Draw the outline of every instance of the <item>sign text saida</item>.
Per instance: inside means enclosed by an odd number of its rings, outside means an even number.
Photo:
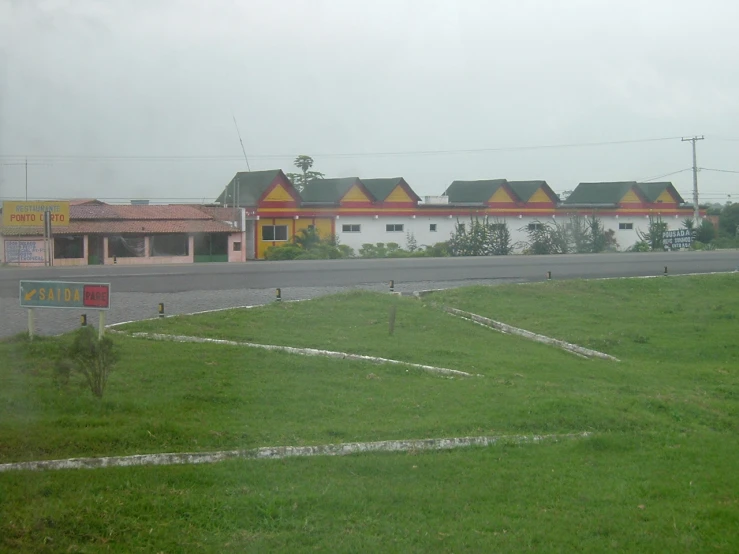
[[[100,310],[106,310],[110,308],[110,285],[103,283],[87,283],[56,281],[20,281],[20,307],[35,308],[84,308]]]

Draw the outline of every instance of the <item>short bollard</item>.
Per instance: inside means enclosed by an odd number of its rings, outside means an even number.
[[[161,319],[162,317],[163,319],[165,310],[164,307],[164,303],[159,303],[158,306],[158,314]]]
[[[279,302],[281,301],[281,290],[282,289],[278,288],[276,290],[276,301]]]
[[[389,285],[390,292],[393,293],[394,291],[394,280],[390,280]]]
[[[552,273],[551,271],[547,271],[547,280],[551,280],[552,278]]]
[[[116,264],[117,264],[117,256],[114,256],[113,259],[113,263]]]
[[[86,327],[87,325],[87,315],[85,314],[81,314],[80,317],[80,326],[82,327]]]
[[[664,266],[664,275],[668,275],[668,267],[666,266]]]

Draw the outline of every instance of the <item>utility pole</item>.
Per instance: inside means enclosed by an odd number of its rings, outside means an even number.
[[[693,166],[693,193],[694,215],[694,220],[695,228],[698,229],[700,225],[700,218],[698,192],[698,169],[697,165],[696,142],[700,140],[704,140],[704,136],[695,136],[691,138],[682,138],[682,142],[692,142]]]
[[[27,202],[28,198],[28,160],[26,156],[25,161],[25,199]]]

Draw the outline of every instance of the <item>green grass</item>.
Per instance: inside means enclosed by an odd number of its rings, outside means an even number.
[[[123,355],[101,402],[74,382],[65,391],[52,382],[53,359],[67,338],[26,342],[17,338],[0,344],[0,462],[75,456],[208,450],[426,437],[592,431],[592,438],[552,444],[474,448],[442,453],[361,455],[342,458],[236,461],[206,466],[0,473],[0,551],[245,551],[416,552],[625,551],[636,552],[739,551],[739,477],[732,466],[739,455],[739,386],[736,339],[739,293],[737,276],[552,283],[464,289],[431,295],[426,302],[358,292],[314,301],[138,323],[128,329],[335,349],[484,373],[480,378],[448,378],[402,367],[298,356],[239,347],[165,343],[115,336]],[[447,315],[431,303],[443,303],[614,354],[622,363],[581,359],[559,350],[501,334]],[[398,317],[394,336],[388,336],[387,315],[391,303],[397,303]]]
[[[736,552],[739,547],[738,475],[735,470],[736,442],[713,434],[687,435],[665,433],[657,437],[618,435],[577,442],[417,454],[376,454],[337,458],[226,462],[211,466],[186,466],[69,471],[24,475],[0,474],[0,549],[40,552],[136,552],[623,552]]]
[[[223,311],[193,316],[183,316],[141,322],[124,326],[119,329],[134,332],[150,332],[224,339],[265,344],[318,348],[377,356],[477,373],[497,374],[514,365],[525,370],[529,360],[542,360],[552,355],[550,347],[540,347],[522,339],[501,336],[450,317],[440,310],[427,307],[415,300],[377,293],[354,292],[316,299],[309,302],[275,303],[259,308]],[[389,335],[389,311],[392,305],[397,306],[394,335]],[[572,354],[555,353],[554,363],[574,361]]]
[[[428,297],[428,301],[452,306],[544,334],[601,350],[619,357],[662,365],[698,364],[704,368],[713,365],[718,368],[739,366],[739,342],[735,339],[739,323],[739,273],[723,275],[587,281],[579,280],[495,287],[471,287],[442,292]]]

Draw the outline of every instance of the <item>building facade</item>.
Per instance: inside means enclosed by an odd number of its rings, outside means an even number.
[[[529,229],[546,221],[567,225],[574,216],[598,216],[607,232],[611,230],[620,250],[628,249],[640,240],[639,234],[648,231],[650,218],[660,217],[670,230],[680,228],[684,220],[693,216],[692,207],[687,205],[671,183],[639,183],[635,182],[581,183],[569,197],[562,202],[545,181],[508,181],[504,179],[453,182],[441,196],[420,198],[403,178],[375,179],[348,178],[314,180],[302,192],[295,189],[281,170],[237,173],[216,202],[224,206],[235,205],[245,209],[247,233],[253,240],[248,259],[263,259],[268,248],[289,243],[301,229],[313,226],[323,236],[335,235],[341,243],[358,251],[364,244],[395,243],[405,249],[410,237],[419,246],[428,246],[448,240],[459,224],[467,224],[471,219],[482,218],[507,224],[514,245],[519,252],[529,237]]]
[[[70,201],[70,220],[68,226],[52,227],[51,252],[52,256],[51,265],[64,266],[115,264],[122,265],[244,261],[246,236],[242,230],[244,210],[185,205],[111,205],[95,200]],[[42,266],[49,263],[45,256],[43,229],[39,227],[0,227],[1,262],[11,265]]]

